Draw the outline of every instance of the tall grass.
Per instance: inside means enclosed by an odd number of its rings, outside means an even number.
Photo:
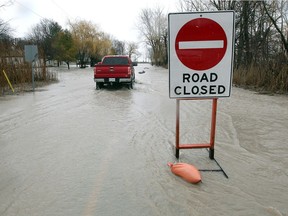
[[[284,94],[288,93],[288,65],[281,65],[270,64],[263,66],[256,65],[252,65],[247,68],[241,67],[237,69],[234,69],[233,83],[238,86],[246,88],[251,88],[263,93],[277,93]]]
[[[0,59],[0,95],[2,94],[10,93],[11,91],[9,84],[4,75],[3,70],[4,70],[11,83],[13,87],[16,91],[20,91],[31,90],[32,86],[32,71],[31,64],[22,62],[10,62],[8,63],[6,59]],[[55,81],[57,80],[57,76],[56,73],[47,71],[47,67],[46,69],[42,64],[38,62],[34,67],[33,65],[34,76],[34,80],[36,84],[36,88],[41,82],[42,84],[46,82]]]

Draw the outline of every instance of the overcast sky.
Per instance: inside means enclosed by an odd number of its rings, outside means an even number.
[[[177,11],[178,0],[80,0],[76,1],[68,0],[12,0],[13,4],[8,7],[0,8],[0,18],[6,21],[9,21],[10,26],[14,29],[14,37],[25,37],[32,27],[39,23],[41,19],[46,18],[52,19],[60,24],[63,28],[67,28],[67,20],[82,19],[89,21],[91,21],[99,26],[102,31],[114,36],[117,40],[132,41],[136,42],[139,41],[139,33],[137,29],[137,22],[140,11],[144,8],[155,8],[158,6],[164,9],[164,12],[168,13]],[[9,0],[0,0],[0,5],[8,1]]]

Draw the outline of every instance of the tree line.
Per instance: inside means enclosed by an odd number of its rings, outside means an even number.
[[[0,20],[0,44],[2,49],[0,53],[2,57],[5,56],[9,56],[14,57],[11,50],[19,49],[19,52],[23,52],[23,44],[35,44],[38,46],[39,54],[44,63],[50,60],[56,60],[59,62],[65,62],[69,66],[70,61],[77,61],[82,68],[88,63],[92,65],[98,61],[100,61],[103,56],[109,54],[118,54],[122,55],[126,54],[131,57],[133,54],[137,55],[137,43],[131,42],[119,41],[108,34],[100,30],[98,26],[89,21],[83,20],[77,20],[73,22],[69,21],[69,29],[64,29],[55,21],[51,19],[46,19],[44,18],[36,25],[32,29],[26,38],[14,38],[9,34],[11,30],[8,27],[7,23]]]

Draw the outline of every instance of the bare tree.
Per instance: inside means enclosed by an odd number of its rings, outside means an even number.
[[[214,0],[210,0],[211,5],[215,6],[217,10],[234,10],[236,6],[237,1],[235,0],[216,0],[218,1]]]
[[[49,60],[53,60],[55,56],[55,50],[54,50],[52,45],[54,40],[56,39],[57,35],[61,30],[62,32],[62,27],[56,22],[52,20],[46,19],[42,19],[39,24],[38,24],[32,28],[32,32],[29,34],[28,39],[33,43],[37,44],[38,46],[39,53],[43,60],[44,67],[43,68],[43,75],[44,81],[46,78],[46,61]]]
[[[7,37],[11,37],[12,30],[10,26],[8,21],[4,21],[0,16],[0,39],[7,38]],[[0,11],[5,7],[7,7],[13,4],[13,2],[14,1],[10,0],[2,3],[0,3]]]
[[[115,49],[115,53],[119,55],[123,55],[125,52],[125,43],[124,41],[114,40],[113,41],[113,48]]]
[[[183,12],[188,11],[205,11],[211,9],[211,7],[209,7],[209,1],[207,0],[179,0],[178,4],[179,10]]]
[[[11,37],[12,31],[12,30],[8,22],[3,21],[5,20],[0,19],[0,39],[5,39],[3,38]]]
[[[128,42],[127,45],[127,55],[131,58],[133,54],[137,54],[138,45],[134,42]]]
[[[138,28],[144,39],[147,45],[152,48],[151,59],[152,63],[154,63],[159,66],[162,65],[167,65],[167,27],[168,25],[167,21],[166,16],[161,8],[151,9],[147,8],[149,9],[143,9],[140,14],[139,19],[139,23]]]
[[[284,46],[281,46],[285,49],[286,55],[288,51],[287,25],[287,12],[288,12],[287,7],[287,2],[282,0],[281,2],[273,0],[269,2],[269,3],[264,1],[262,2],[265,11],[268,16],[273,24],[273,25],[279,34],[281,39],[282,45]],[[285,25],[286,31],[286,35],[285,37],[284,27]],[[286,22],[286,23],[284,23],[284,19]]]

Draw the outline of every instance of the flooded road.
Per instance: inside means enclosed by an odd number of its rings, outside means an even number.
[[[201,172],[203,182],[197,185],[189,184],[170,172],[167,163],[176,161],[174,154],[176,101],[168,98],[168,70],[153,67],[149,65],[138,65],[136,72],[146,70],[144,74],[136,74],[136,81],[133,91],[125,87],[107,88],[95,90],[92,68],[67,70],[63,69],[58,72],[59,82],[39,89],[34,93],[0,97],[0,216],[48,216],[52,215],[59,216],[119,216],[158,216],[246,215],[258,215],[271,216],[288,215],[288,97],[263,95],[233,87],[231,98],[218,99],[218,109],[215,148],[215,157],[229,177],[228,179],[220,172]],[[211,101],[181,101],[181,143],[207,142],[209,138]],[[180,150],[180,161],[193,164],[200,169],[217,169],[215,162],[210,160],[205,149]]]

